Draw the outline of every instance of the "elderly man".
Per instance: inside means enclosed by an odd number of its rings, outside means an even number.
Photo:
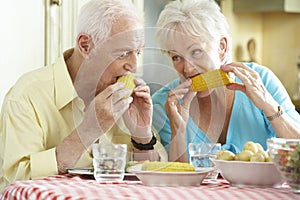
[[[92,156],[90,152],[90,146],[96,141],[102,143],[123,143],[128,144],[128,150],[135,160],[167,160],[165,151],[159,142],[156,142],[155,132],[151,129],[152,109],[152,104],[149,87],[141,79],[135,79],[135,88],[131,95],[131,90],[124,88],[124,83],[116,82],[119,77],[135,72],[139,53],[144,44],[143,25],[132,4],[114,0],[92,0],[83,6],[78,18],[76,47],[65,52],[55,64],[30,72],[21,77],[8,93],[5,99],[1,113],[0,130],[0,166],[1,190],[6,185],[16,180],[41,178],[50,175],[66,173],[66,168],[92,166]]]

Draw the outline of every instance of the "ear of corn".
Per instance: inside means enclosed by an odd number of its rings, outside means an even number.
[[[147,162],[143,163],[142,170],[149,171],[169,172],[193,172],[195,171],[195,167],[192,165],[188,163],[178,162],[162,162],[156,161],[154,162]]]
[[[194,91],[201,91],[222,86],[227,85],[234,82],[234,80],[229,77],[228,73],[225,72],[220,69],[218,69],[202,74],[198,75],[192,78],[191,90]]]
[[[132,93],[135,87],[134,78],[131,74],[129,74],[118,78],[117,82],[123,82],[125,83],[124,88],[127,88],[131,90],[131,93],[124,98],[129,98],[127,97],[131,96]]]

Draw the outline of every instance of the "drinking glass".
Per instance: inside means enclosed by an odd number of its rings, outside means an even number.
[[[189,161],[196,169],[199,168],[207,168],[214,167],[214,163],[211,160],[211,158],[215,158],[218,151],[221,150],[221,144],[219,143],[190,143],[189,146]],[[218,176],[219,172],[216,168],[215,170],[209,173],[206,177],[208,179],[216,179]]]
[[[126,144],[100,144],[96,143],[98,144],[93,144],[93,150],[92,148],[93,158],[94,176],[97,182],[108,181],[122,181],[124,177],[125,167],[126,164],[127,146]]]

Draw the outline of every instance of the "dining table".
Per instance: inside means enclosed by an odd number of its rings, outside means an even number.
[[[182,199],[197,200],[201,199],[218,200],[252,199],[267,200],[300,200],[300,194],[293,193],[291,188],[285,183],[278,187],[258,187],[236,186],[232,185],[227,181],[221,177],[214,179],[204,179],[199,185],[187,186],[151,186],[145,185],[137,179],[133,178],[121,181],[101,182],[97,182],[92,176],[78,175],[57,175],[35,180],[20,180],[10,184],[0,193],[0,200],[88,200],[105,199],[114,200],[112,199],[120,200],[124,199],[129,200],[148,200],[161,199],[165,200],[174,199],[178,200]]]

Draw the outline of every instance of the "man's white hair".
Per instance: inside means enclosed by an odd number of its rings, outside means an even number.
[[[77,23],[77,36],[82,33],[88,34],[92,39],[93,42],[96,43],[101,42],[110,36],[110,35],[114,21],[121,17],[125,16],[130,19],[137,20],[142,22],[142,17],[137,10],[130,0],[91,0],[82,7],[78,16]]]
[[[231,45],[231,37],[229,31],[229,26],[225,16],[221,13],[220,8],[214,0],[176,0],[166,5],[165,8],[161,13],[157,22],[158,31],[156,36],[163,49],[165,49],[165,46],[172,31],[180,31],[181,33],[194,38],[200,38],[206,42],[212,44],[212,43],[219,44],[221,38],[226,36],[228,44],[227,54],[225,58],[222,62],[224,64],[231,62],[232,58]]]

